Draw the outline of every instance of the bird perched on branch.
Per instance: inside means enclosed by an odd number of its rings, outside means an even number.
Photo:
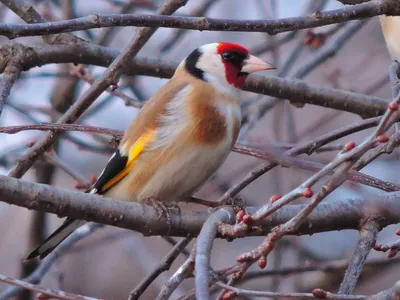
[[[243,87],[246,77],[251,73],[275,68],[255,56],[250,55],[247,49],[237,44],[220,42],[204,45],[194,51],[180,63],[174,75],[145,105],[125,132],[118,149],[112,156],[96,182],[87,192],[99,194],[122,201],[146,202],[150,199],[157,199],[163,205],[169,206],[188,198],[213,174],[226,159],[236,141],[240,129],[241,117],[238,95],[238,89]],[[43,244],[28,255],[27,260],[37,257],[44,258],[58,245],[76,229],[86,222],[69,217]]]
[[[392,59],[395,60],[400,61],[400,17],[394,16],[380,16],[380,20],[383,34],[386,41],[387,47]]]

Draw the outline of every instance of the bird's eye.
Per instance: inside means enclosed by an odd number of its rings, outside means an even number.
[[[224,52],[222,55],[222,59],[226,61],[232,60],[234,56],[232,52]]]

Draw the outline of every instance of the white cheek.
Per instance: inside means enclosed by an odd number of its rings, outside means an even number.
[[[238,91],[233,85],[229,84],[226,78],[225,67],[222,63],[220,55],[216,54],[207,55],[202,58],[199,62],[204,72],[204,79],[216,88],[220,92],[229,96],[238,97]]]

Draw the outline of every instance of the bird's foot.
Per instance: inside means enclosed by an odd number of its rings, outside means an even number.
[[[149,204],[155,208],[158,214],[158,216],[157,220],[158,220],[164,215],[166,218],[167,223],[169,230],[168,228],[168,233],[169,233],[171,226],[172,222],[170,214],[168,210],[168,207],[161,201],[155,197],[150,197],[144,201]]]

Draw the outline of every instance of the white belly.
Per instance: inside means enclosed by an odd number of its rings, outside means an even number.
[[[207,147],[197,147],[194,149],[186,149],[183,153],[160,168],[157,171],[142,190],[138,196],[140,201],[152,196],[159,197],[166,202],[178,202],[190,196],[205,183],[208,178],[215,172],[226,159],[231,150],[231,144],[226,143],[216,149]]]

